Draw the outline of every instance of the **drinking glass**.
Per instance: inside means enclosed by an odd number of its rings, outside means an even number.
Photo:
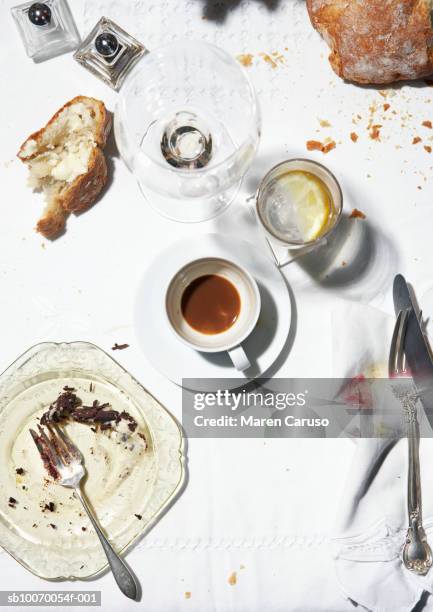
[[[123,86],[115,114],[115,132],[117,145],[124,160],[136,178],[147,201],[161,214],[176,221],[189,222],[205,221],[221,213],[234,199],[243,177],[255,156],[260,136],[260,113],[255,92],[243,68],[226,52],[210,44],[192,41],[181,41],[148,52],[131,72]]]
[[[279,266],[287,264],[292,260],[291,253],[296,250],[303,255],[321,244],[324,244],[336,228],[341,218],[343,209],[343,196],[341,188],[335,176],[323,165],[309,159],[291,159],[282,162],[273,167],[265,176],[260,183],[255,199],[257,216],[265,232],[268,243]],[[315,237],[309,240],[304,238],[299,231],[294,201],[287,191],[284,179],[292,171],[305,172],[317,177],[328,196],[329,210],[320,233]],[[282,262],[276,257],[272,244],[286,248],[289,252],[289,258]]]

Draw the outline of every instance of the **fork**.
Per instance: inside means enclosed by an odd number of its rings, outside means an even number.
[[[392,387],[394,393],[402,402],[406,417],[407,423],[408,453],[408,509],[409,525],[403,550],[403,561],[406,568],[418,575],[423,575],[427,574],[433,563],[432,551],[428,543],[422,523],[421,487],[420,472],[419,449],[419,430],[416,403],[418,398],[413,384],[408,381]],[[406,358],[404,350],[404,343],[408,320],[412,309],[410,308],[399,312],[396,322],[392,339],[389,358],[389,377],[393,379],[397,378],[401,379],[408,376],[406,368]]]
[[[119,589],[129,598],[136,600],[138,589],[134,576],[121,558],[115,551],[105,536],[88,504],[81,488],[81,481],[85,474],[85,468],[83,464],[83,457],[80,451],[65,433],[56,425],[46,424],[48,435],[40,425],[38,425],[39,435],[31,428],[30,432],[45,466],[58,484],[73,489],[75,495],[81,502],[98,536]]]

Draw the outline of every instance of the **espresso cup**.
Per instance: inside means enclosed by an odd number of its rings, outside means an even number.
[[[260,313],[260,293],[256,282],[246,269],[235,263],[226,259],[209,257],[192,261],[181,268],[170,281],[165,295],[165,310],[169,326],[180,341],[191,348],[201,352],[210,353],[227,352],[237,370],[242,371],[247,370],[251,364],[241,344],[248,337],[255,327]],[[233,323],[223,331],[212,333],[201,331],[187,321],[182,310],[182,302],[185,292],[193,282],[205,276],[214,276],[221,277],[230,283],[237,292],[240,303],[238,315]]]

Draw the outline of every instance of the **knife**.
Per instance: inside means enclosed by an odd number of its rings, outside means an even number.
[[[406,281],[402,275],[398,274],[394,280],[393,292],[394,304],[396,315],[400,310],[411,309],[408,320],[404,346],[407,362],[426,414],[431,426],[433,427],[433,369],[432,352],[430,346],[419,321],[418,309],[413,299]]]

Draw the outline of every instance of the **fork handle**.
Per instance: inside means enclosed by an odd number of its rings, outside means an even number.
[[[419,433],[416,413],[415,411],[408,424],[408,458],[409,462],[408,469],[408,511],[409,517],[416,517],[419,523],[421,523],[421,490],[420,475],[419,452]]]
[[[136,600],[138,591],[137,583],[132,573],[121,558],[113,548],[102,531],[80,488],[78,487],[74,489],[75,494],[81,502],[98,536],[105,553],[114,577],[119,588],[125,595],[131,599]]]

